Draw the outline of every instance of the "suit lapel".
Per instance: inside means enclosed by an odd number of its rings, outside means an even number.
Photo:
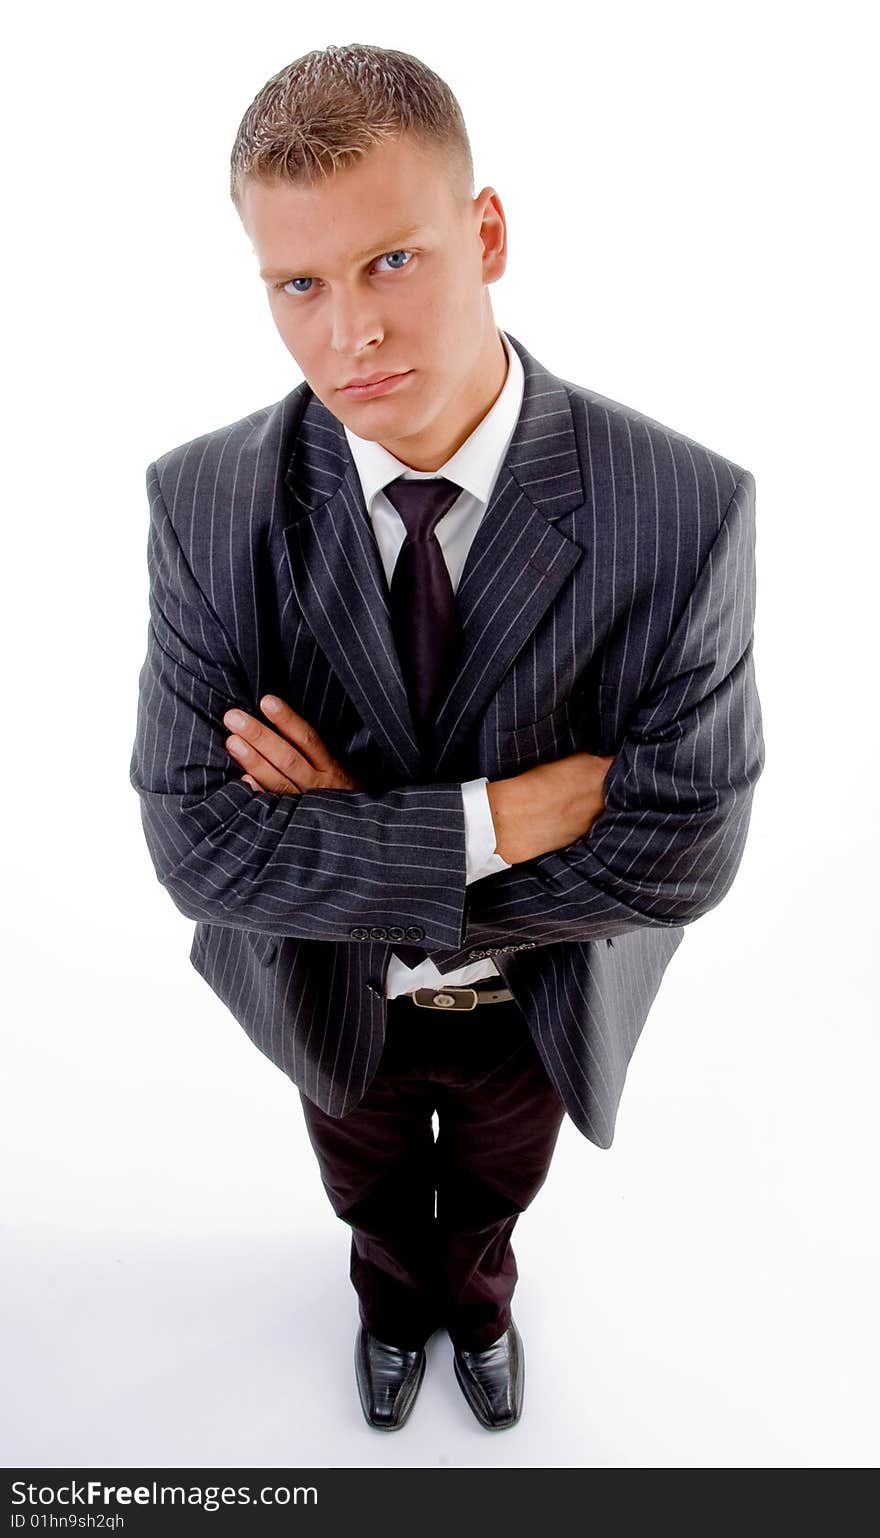
[[[338,449],[336,488],[328,499],[284,530],[294,590],[302,612],[342,684],[391,762],[397,764],[404,779],[416,776],[421,756],[391,628],[388,590],[381,559],[363,499],[360,480],[342,434],[344,449]],[[309,438],[312,453],[328,454],[319,437]],[[311,424],[304,419],[299,447]]]
[[[438,713],[432,777],[437,779],[476,724],[520,649],[530,637],[583,552],[555,523],[585,500],[569,397],[562,381],[551,374],[508,332],[525,368],[523,403],[514,433],[468,555],[456,595],[461,632],[460,652]],[[341,424],[310,391],[285,479],[295,499],[295,520],[283,530],[294,590],[305,618],[365,722],[404,778],[414,779],[424,770],[392,633],[387,582],[357,474]]]

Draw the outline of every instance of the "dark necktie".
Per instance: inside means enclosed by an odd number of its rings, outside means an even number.
[[[396,561],[390,586],[392,628],[414,720],[423,747],[429,747],[434,704],[457,649],[458,631],[455,597],[445,559],[434,528],[461,494],[461,487],[442,477],[415,479],[399,478],[384,488],[385,495],[400,515],[407,532]]]
[[[443,552],[433,530],[461,493],[462,488],[444,477],[411,479],[401,476],[384,488],[384,494],[399,513],[408,534],[397,556],[390,586],[390,608],[393,633],[421,750],[430,755],[432,744],[432,708],[458,652],[459,631],[454,592]],[[409,966],[415,966],[428,955],[419,947],[394,945],[395,953]]]

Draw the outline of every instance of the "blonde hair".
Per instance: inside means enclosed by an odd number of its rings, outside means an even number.
[[[473,198],[473,164],[468,136],[459,104],[447,84],[423,62],[408,53],[366,44],[333,45],[303,55],[272,76],[260,90],[241,120],[231,154],[230,195],[238,212],[246,178],[265,183],[282,180],[310,186],[355,163],[375,145],[408,134],[447,160],[455,196]]]

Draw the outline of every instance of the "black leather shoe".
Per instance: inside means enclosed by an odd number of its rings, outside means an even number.
[[[515,1424],[521,1416],[524,1390],[524,1355],[521,1337],[512,1319],[509,1328],[498,1340],[484,1350],[472,1351],[454,1348],[454,1368],[457,1379],[473,1412],[486,1429],[505,1429]]]
[[[355,1351],[356,1380],[364,1415],[371,1426],[385,1430],[395,1430],[403,1425],[413,1406],[427,1365],[425,1348],[410,1350],[381,1342],[361,1324],[357,1337]]]

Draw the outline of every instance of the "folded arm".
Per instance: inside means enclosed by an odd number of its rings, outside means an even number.
[[[605,808],[583,838],[478,883],[467,892],[465,946],[483,946],[525,940],[537,943],[590,940],[645,926],[674,927],[694,920],[718,904],[729,889],[740,864],[750,818],[753,789],[765,763],[762,725],[752,657],[755,602],[755,482],[750,472],[743,472],[681,617],[608,772],[604,786]]]
[[[403,786],[381,794],[319,787],[297,795],[254,795],[225,750],[224,712],[234,704],[254,714],[256,707],[232,642],[189,567],[163,500],[155,464],[147,472],[150,512],[148,551],[150,617],[145,660],[140,672],[136,733],[129,778],[138,795],[145,837],[158,879],[188,918],[282,935],[330,941],[350,941],[353,929],[400,928],[408,940],[447,949],[461,943],[467,876],[465,815],[461,782]]]

